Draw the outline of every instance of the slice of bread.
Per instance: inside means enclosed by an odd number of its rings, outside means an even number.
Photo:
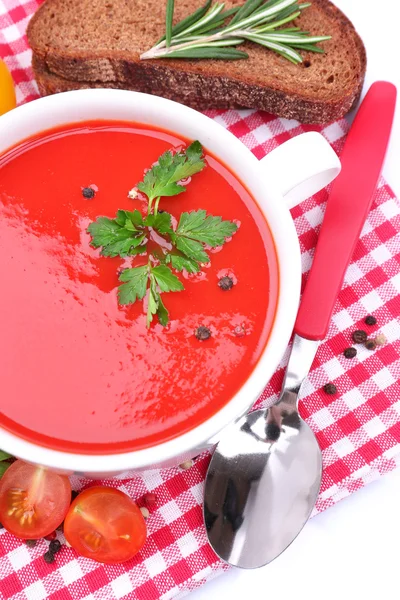
[[[294,118],[305,123],[327,123],[345,115],[359,98],[365,74],[366,58],[364,46],[350,21],[328,0],[312,0],[312,6],[303,11],[295,24],[313,34],[333,36],[331,40],[323,43],[324,54],[303,53],[304,63],[295,65],[271,51],[250,43],[244,45],[250,59],[235,61],[207,60],[140,60],[140,54],[151,47],[164,32],[165,3],[158,0],[47,0],[35,14],[28,27],[28,38],[34,54],[33,67],[42,94],[80,87],[121,87],[167,97],[199,109],[234,107],[256,108],[288,118]],[[198,0],[176,0],[175,19],[179,20],[194,10],[202,3]],[[226,7],[243,3],[243,0],[227,0]]]

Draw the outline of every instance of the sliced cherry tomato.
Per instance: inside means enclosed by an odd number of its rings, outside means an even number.
[[[93,487],[84,491],[73,501],[64,522],[64,535],[71,546],[81,555],[99,562],[111,564],[120,563],[130,560],[144,545],[146,538],[146,525],[142,514],[138,506],[124,493],[116,489],[105,487]]]
[[[16,107],[16,99],[14,87],[13,82],[11,75],[6,66],[4,62],[0,58],[0,115]]]
[[[71,501],[71,486],[68,478],[40,467],[31,465],[18,460],[9,467],[0,481],[0,521],[7,530],[16,536],[25,539],[38,539],[50,534],[63,522]]]

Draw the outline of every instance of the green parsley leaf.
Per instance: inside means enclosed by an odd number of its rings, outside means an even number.
[[[14,457],[11,455],[1,450],[0,451],[0,461],[4,461],[7,460]]]
[[[185,288],[176,275],[173,274],[169,267],[163,265],[159,265],[159,266],[152,268],[151,271],[161,291],[162,292],[181,291]]]
[[[170,233],[172,230],[171,216],[168,212],[163,212],[156,215],[151,214],[147,216],[144,222],[145,225],[154,229],[163,234]]]
[[[125,228],[131,231],[135,231],[139,228],[143,228],[144,224],[143,218],[140,212],[136,209],[132,211],[118,210],[117,215],[115,220],[120,226]]]
[[[181,215],[176,232],[176,236],[184,237],[204,243],[214,248],[225,243],[225,238],[230,237],[237,229],[237,225],[230,221],[223,221],[221,217],[216,217],[211,215],[207,215],[205,210],[197,210],[189,213],[185,212]]]
[[[163,196],[173,196],[185,191],[185,187],[177,183],[181,180],[186,178],[202,170],[205,166],[205,161],[201,158],[202,152],[202,145],[196,140],[184,151],[179,152],[173,155],[171,151],[167,151],[160,156],[157,163],[146,173],[142,182],[138,183],[137,188],[144,193],[145,193],[151,202],[155,198]]]
[[[118,287],[118,298],[119,304],[124,305],[133,304],[137,299],[142,300],[146,293],[147,285],[149,274],[149,269],[148,265],[144,265],[144,266],[125,269],[118,278],[124,283]]]
[[[164,328],[168,323],[169,319],[169,315],[168,311],[163,303],[160,295],[158,295],[158,302],[157,315],[160,323]]]
[[[168,266],[160,265],[152,268],[149,262],[147,265],[125,269],[121,274],[119,278],[123,283],[118,287],[118,300],[121,305],[127,305],[132,304],[137,300],[142,300],[147,293],[148,282],[150,282],[148,300],[147,317],[146,319],[147,327],[149,327],[156,313],[162,326],[166,326],[168,322],[168,312],[161,299],[161,295],[157,288],[157,285],[161,292],[180,291],[184,289],[182,283],[172,272]]]
[[[189,258],[195,261],[203,263],[208,263],[210,260],[201,243],[187,238],[176,234],[171,235],[172,240],[178,249]]]
[[[200,267],[197,262],[191,259],[184,256],[174,255],[169,253],[166,257],[167,262],[169,262],[174,269],[181,272],[181,271],[185,270],[189,273],[196,273],[200,271]]]
[[[131,212],[118,209],[116,219],[111,219],[107,217],[99,217],[93,222],[89,226],[87,230],[92,237],[91,246],[95,248],[101,247],[101,256],[114,257],[119,256],[124,257],[145,252],[145,246],[136,250],[145,240],[145,235],[142,229],[137,229],[137,227],[143,227],[144,223],[140,212],[136,210]]]
[[[0,479],[3,476],[6,471],[11,465],[11,463],[1,462],[0,465]]]
[[[153,320],[153,316],[156,314],[159,307],[159,303],[160,297],[158,293],[156,288],[156,284],[154,278],[151,278],[150,288],[148,300],[148,305],[146,323],[148,329]]]

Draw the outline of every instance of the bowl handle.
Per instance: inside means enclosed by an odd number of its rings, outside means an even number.
[[[275,185],[280,191],[286,202],[288,208],[292,208],[329,184],[339,173],[341,169],[340,160],[330,145],[320,133],[314,132],[308,132],[299,135],[287,141],[273,150],[260,161],[264,177],[274,181]]]

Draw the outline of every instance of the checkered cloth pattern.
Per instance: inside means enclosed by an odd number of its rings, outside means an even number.
[[[316,434],[323,453],[324,471],[321,491],[314,513],[322,511],[400,463],[400,204],[386,183],[380,180],[373,206],[363,230],[337,302],[327,340],[321,345],[305,388],[299,410]],[[167,600],[184,595],[225,570],[206,542],[201,509],[203,483],[209,456],[205,453],[196,459],[192,468],[184,472],[176,468],[147,471],[141,477],[121,478],[101,482],[106,485],[117,487],[138,500],[149,490],[157,494],[158,502],[148,518],[148,540],[142,552],[126,564],[114,566],[101,565],[80,557],[70,548],[64,546],[54,564],[46,564],[42,556],[48,546],[44,540],[31,549],[4,530],[0,530],[0,598],[14,600],[159,600]],[[232,111],[209,111],[208,115],[230,130],[259,158],[291,137],[310,130],[320,131],[340,155],[348,126],[345,119],[324,128],[303,126],[298,123],[251,110]],[[0,0],[0,56],[4,58],[12,73],[20,103],[32,100],[38,96],[30,65],[31,55],[25,36],[27,22],[40,3],[36,0]],[[304,277],[310,268],[328,193],[326,189],[294,208],[292,212],[301,245]],[[377,325],[368,329],[372,334],[383,333],[389,341],[373,352],[360,348],[356,358],[349,360],[343,356],[343,349],[350,345],[352,330],[365,327],[363,320],[368,313],[376,315]],[[258,402],[257,407],[273,403],[282,384],[287,352]],[[340,393],[331,397],[320,388],[328,381],[334,382]],[[75,489],[96,484],[75,478],[72,482]]]

